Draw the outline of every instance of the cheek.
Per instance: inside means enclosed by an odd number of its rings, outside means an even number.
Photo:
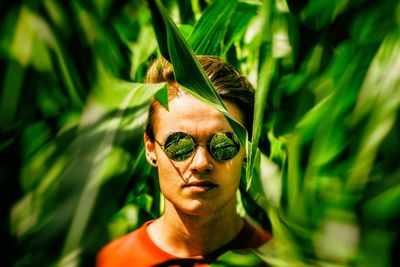
[[[159,166],[159,172],[158,170],[159,176],[159,181],[160,189],[163,194],[168,197],[169,195],[174,194],[173,191],[173,186],[174,182],[173,181],[173,177],[171,177],[170,173],[172,172],[167,170],[164,168],[160,168]]]
[[[243,171],[244,173],[245,169],[243,168],[245,165],[244,161],[245,155],[245,154],[242,149],[241,152],[237,157],[237,159],[235,159],[235,161],[233,165],[232,171],[234,172],[233,174],[238,181],[238,183],[240,182],[241,172]]]
[[[161,183],[166,183],[170,180],[170,176],[173,176],[173,173],[175,173],[174,169],[168,161],[164,159],[161,159],[158,163],[158,171],[160,182]]]
[[[239,186],[241,176],[242,168],[242,164],[238,164],[238,166],[235,166],[234,170],[232,172],[232,176],[231,174],[232,179],[232,183],[237,187]]]
[[[240,182],[241,173],[243,168],[243,157],[238,157],[238,159],[236,159],[230,164],[225,167],[226,168],[221,169],[222,177],[226,177],[225,182],[233,187],[238,187]]]
[[[242,167],[246,165],[244,161],[245,159],[245,153],[243,149],[241,149],[239,153],[234,159],[232,163],[232,170],[239,173],[239,177],[242,169]]]
[[[182,167],[178,165],[173,165],[171,161],[169,159],[165,154],[159,154],[157,155],[158,159],[158,171],[159,181],[161,189],[164,193],[168,191],[175,190],[176,186],[181,184],[182,182],[182,178],[180,178],[180,176],[182,172]],[[161,153],[163,153],[162,150]]]

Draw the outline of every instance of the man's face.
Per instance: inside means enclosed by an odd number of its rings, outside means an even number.
[[[147,156],[151,163],[150,157],[156,159],[161,190],[165,197],[167,205],[171,205],[183,212],[194,215],[207,215],[228,207],[236,207],[236,193],[240,180],[241,170],[245,154],[243,146],[235,157],[226,161],[219,161],[213,158],[205,146],[199,145],[191,157],[183,161],[174,161],[168,158],[161,146],[145,137]],[[212,135],[221,131],[233,131],[226,119],[220,112],[188,94],[184,94],[174,98],[169,103],[169,112],[160,106],[156,111],[153,128],[155,137],[162,145],[172,132],[184,132],[192,136],[196,143],[206,144]],[[229,112],[240,123],[244,124],[243,114],[238,107],[229,101],[224,101]]]

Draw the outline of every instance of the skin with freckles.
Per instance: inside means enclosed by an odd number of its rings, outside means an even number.
[[[153,223],[149,225],[148,232],[154,243],[167,252],[178,257],[190,257],[209,253],[229,242],[238,234],[244,222],[236,213],[236,192],[238,188],[245,154],[243,146],[235,157],[226,161],[218,161],[211,156],[205,146],[197,145],[194,153],[189,159],[177,162],[168,158],[160,145],[152,141],[145,135],[145,142],[147,161],[158,169],[160,187],[165,199],[165,213]],[[189,134],[195,139],[196,143],[206,143],[212,135],[220,131],[233,131],[223,114],[199,100],[187,94],[174,97],[169,103],[169,111],[161,107],[156,109],[154,124],[154,137],[163,144],[170,133],[174,132],[184,132]],[[244,123],[244,115],[236,105],[228,101],[223,101],[229,112],[239,123]]]

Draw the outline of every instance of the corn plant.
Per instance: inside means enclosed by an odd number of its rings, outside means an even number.
[[[4,264],[18,266],[93,266],[95,254],[105,243],[139,227],[147,220],[158,217],[162,211],[162,197],[159,192],[156,172],[149,167],[144,156],[143,133],[150,100],[154,97],[167,106],[166,84],[143,84],[144,75],[152,60],[162,55],[174,65],[176,79],[187,91],[223,113],[247,149],[248,160],[240,188],[239,212],[273,233],[275,239],[255,251],[240,254],[230,251],[215,261],[212,266],[257,266],[263,262],[275,266],[398,266],[399,261],[400,171],[396,153],[399,148],[400,62],[399,2],[392,0],[373,2],[364,0],[350,1],[235,0],[147,1],[35,1],[5,2],[1,18],[0,59],[2,63],[0,106],[1,143],[2,239],[7,241]],[[252,140],[248,141],[245,129],[232,119],[196,60],[195,54],[215,55],[229,62],[247,76],[257,90]]]

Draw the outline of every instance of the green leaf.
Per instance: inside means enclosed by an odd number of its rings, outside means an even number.
[[[229,251],[225,253],[218,258],[216,262],[212,263],[211,267],[228,266],[236,267],[243,266],[262,266],[263,261],[253,252],[249,250],[245,250],[247,251],[233,252],[235,251]]]
[[[321,0],[315,1],[317,0],[311,0],[307,5],[302,12],[302,18],[307,24],[316,29],[320,29],[327,25],[328,23],[332,22],[337,15],[340,10],[340,2],[347,2],[345,1],[341,1]]]
[[[188,40],[189,43],[196,53],[202,55],[219,55],[221,52],[222,43],[227,29],[230,24],[232,16],[238,4],[237,0],[232,0],[228,1],[222,0],[217,0],[212,5],[208,6],[199,20],[196,24]]]
[[[87,174],[86,181],[75,197],[82,204],[78,205],[71,219],[71,223],[69,227],[63,249],[63,255],[65,256],[78,247],[84,237],[84,233],[88,230],[90,216],[95,207],[96,201],[99,197],[101,187],[105,184],[106,181],[118,173],[132,172],[132,169],[143,168],[139,164],[140,160],[144,155],[144,147],[139,145],[136,154],[141,156],[137,158],[131,158],[130,154],[116,145],[122,140],[120,139],[129,138],[139,140],[143,138],[142,134],[147,116],[143,116],[147,111],[150,101],[154,94],[160,90],[165,89],[166,84],[131,84],[127,87],[125,81],[119,88],[120,81],[114,81],[114,83],[107,83],[101,84],[108,89],[110,85],[124,91],[125,94],[120,94],[121,98],[119,103],[116,107],[116,112],[102,114],[101,110],[105,108],[102,103],[92,100],[92,104],[88,106],[82,118],[81,125],[90,130],[84,131],[80,134],[70,148],[70,153],[78,155],[76,160],[86,161],[81,158],[87,158],[85,166],[78,166],[81,168],[86,167]],[[134,137],[131,132],[129,136],[123,135],[123,129],[138,128]],[[123,190],[129,176],[125,176],[125,183],[121,181],[118,190]],[[88,146],[91,142],[90,150],[82,151],[82,147]],[[93,112],[101,115],[93,119]],[[78,167],[71,164],[70,170]],[[63,176],[70,176],[70,173],[64,173]],[[121,166],[125,166],[122,170],[118,170]]]
[[[211,82],[206,75],[201,67],[192,50],[172,20],[167,13],[167,11],[160,1],[152,0],[149,3],[153,18],[153,22],[158,42],[162,55],[173,64],[175,77],[178,83],[186,89],[191,94],[223,113],[227,119],[235,133],[237,134],[240,141],[246,148],[247,145],[247,131],[240,123],[236,122],[228,112],[221,99],[214,89]]]
[[[168,103],[168,89],[166,85],[165,88],[161,90],[158,91],[155,95],[155,97],[160,104],[167,110],[169,110]]]
[[[259,37],[261,43],[259,53],[259,70],[257,88],[255,98],[255,104],[253,128],[253,132],[250,152],[249,155],[249,159],[247,163],[247,170],[248,168],[247,176],[248,188],[250,187],[252,175],[254,170],[254,164],[257,151],[262,128],[260,126],[263,122],[267,96],[271,85],[271,81],[276,67],[276,58],[273,57],[272,52],[272,43],[273,35],[271,22],[274,14],[273,3],[275,2],[271,1],[263,6],[263,10],[265,14],[265,18],[263,22],[263,26],[265,29],[265,34]],[[265,58],[262,57],[266,54]]]
[[[234,14],[233,14],[229,23],[227,27],[223,45],[223,50],[222,54],[225,55],[234,42],[241,40],[245,32],[248,28],[250,22],[252,18],[253,18],[257,15],[257,11],[259,7],[259,4],[242,2],[239,2]]]

